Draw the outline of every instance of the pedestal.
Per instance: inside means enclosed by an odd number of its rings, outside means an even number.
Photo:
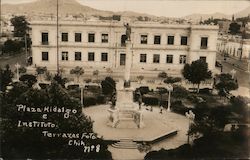
[[[139,108],[138,104],[134,103],[133,100],[133,93],[134,89],[132,87],[131,89],[130,78],[130,73],[132,65],[132,45],[130,40],[126,40],[126,59],[124,75],[124,88],[117,90],[117,98],[116,105],[114,109],[109,109],[109,123],[111,123],[111,126],[115,128],[121,123],[126,121],[133,122],[133,124],[129,123],[129,125],[135,125],[136,123],[136,128],[141,128],[144,126],[143,122],[143,118],[142,111],[137,109],[139,109]]]

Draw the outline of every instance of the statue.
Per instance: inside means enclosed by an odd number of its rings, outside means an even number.
[[[130,28],[129,23],[123,25],[126,27],[126,37],[129,42],[131,39],[131,35],[130,37],[131,33],[131,26]]]
[[[111,103],[111,108],[114,109],[116,104],[116,99],[117,101],[116,97],[116,93],[115,90],[112,94],[111,101],[112,105]]]

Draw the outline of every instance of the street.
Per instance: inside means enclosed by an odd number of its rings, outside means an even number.
[[[1,69],[5,68],[6,65],[9,64],[12,70],[13,72],[15,68],[15,67],[14,65],[18,62],[21,66],[25,66],[25,53],[22,53],[15,56],[9,57],[0,57],[0,68],[3,68]]]
[[[233,69],[236,71],[235,76],[238,82],[239,86],[239,87],[238,91],[232,91],[232,93],[238,95],[247,96],[249,97],[250,79],[250,73],[248,72],[247,71],[247,64],[242,65],[242,63],[246,63],[229,57],[227,57],[226,62],[221,54],[217,53],[217,61],[219,61],[223,66],[223,73],[230,73]],[[220,69],[219,67],[218,69]],[[237,92],[239,93],[236,93]]]

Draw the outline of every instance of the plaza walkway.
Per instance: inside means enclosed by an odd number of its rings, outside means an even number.
[[[152,146],[152,150],[160,150],[161,148],[168,149],[172,149],[180,146],[181,145],[186,143],[187,141],[188,119],[184,116],[163,110],[162,114],[158,113],[160,112],[159,107],[153,107],[153,111],[146,110],[143,106],[143,114],[145,127],[141,129],[122,128],[113,128],[107,125],[108,121],[109,111],[108,113],[109,105],[99,105],[101,106],[96,106],[85,108],[83,109],[83,113],[90,116],[93,121],[94,119],[93,129],[99,136],[103,136],[104,140],[119,140],[123,138],[127,138],[140,141],[146,140],[150,140],[160,135],[165,134],[174,130],[178,130],[177,135],[166,139],[160,142],[154,143]],[[145,152],[140,152],[136,149],[123,149],[115,148],[109,145],[109,151],[111,151],[113,159],[127,159],[125,160],[134,159],[143,159],[146,154]]]

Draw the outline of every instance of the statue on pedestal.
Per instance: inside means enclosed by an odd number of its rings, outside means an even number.
[[[111,102],[111,108],[114,109],[116,105],[116,100],[117,100],[116,96],[116,92],[115,91],[112,93]]]
[[[130,41],[131,39],[131,26],[130,28],[129,23],[123,25],[126,27],[126,37],[127,39],[125,40]]]

